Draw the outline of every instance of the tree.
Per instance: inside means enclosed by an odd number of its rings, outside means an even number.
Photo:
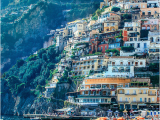
[[[46,50],[42,48],[42,50],[41,48],[38,52],[38,57],[41,58],[42,58],[42,54],[47,52],[46,51]]]
[[[101,10],[99,8],[96,12],[96,15],[99,16],[101,15]]]
[[[112,7],[111,11],[117,12],[121,10],[120,9],[119,7]]]
[[[36,90],[38,90],[42,93],[45,89],[45,87],[40,85],[37,85]]]
[[[9,86],[12,93],[17,93],[18,89],[17,91],[17,86],[21,84],[21,82],[18,78],[17,76],[11,76],[7,78],[8,86]]]
[[[123,19],[131,19],[131,14],[123,14]]]
[[[49,60],[47,58],[47,54],[45,53],[43,54],[42,55],[42,59],[45,61]]]
[[[16,65],[17,65],[18,68],[22,66],[25,62],[25,61],[21,59],[22,60],[18,60]]]

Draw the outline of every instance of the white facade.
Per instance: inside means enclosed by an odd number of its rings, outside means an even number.
[[[131,46],[135,48],[137,52],[142,52],[147,53],[149,49],[150,43],[150,41],[126,41],[124,45],[125,46]]]
[[[134,77],[134,67],[146,67],[146,59],[136,59],[133,57],[112,57],[110,58],[109,59],[108,69],[107,73],[106,71],[104,75],[108,77]]]
[[[131,56],[135,54],[142,55],[143,55],[143,53],[139,53],[136,49],[134,52],[127,52],[120,50],[120,56]]]
[[[152,43],[160,43],[160,35],[159,31],[155,32],[153,32],[149,31],[148,36],[148,41],[150,41]]]

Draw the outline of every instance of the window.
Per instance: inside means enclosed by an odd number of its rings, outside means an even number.
[[[129,90],[127,90],[127,94],[129,94]]]
[[[120,93],[122,93],[122,90],[120,90]]]
[[[97,96],[99,94],[101,93],[98,91],[96,91]]]
[[[146,90],[143,90],[143,93],[146,94]]]
[[[145,13],[146,12],[142,11],[142,15],[145,15]]]
[[[122,97],[120,97],[120,101],[122,101]]]
[[[123,65],[123,62],[120,62],[120,65]]]
[[[148,98],[148,102],[151,102],[151,100],[152,99]]]
[[[142,102],[142,98],[140,98],[140,102]]]
[[[135,19],[137,19],[137,16],[135,16]]]
[[[98,50],[100,50],[100,47],[98,47]]]
[[[136,101],[136,98],[133,98],[133,101]]]
[[[134,41],[137,41],[137,38],[134,38]]]
[[[152,98],[152,101],[154,101],[154,98]]]
[[[107,50],[107,46],[105,46],[105,50]]]
[[[144,102],[147,102],[147,98],[144,98]]]
[[[148,11],[148,15],[151,15],[151,11]]]
[[[137,48],[140,48],[140,43],[137,43]]]
[[[103,49],[102,45],[101,47],[101,51]]]
[[[138,62],[135,62],[135,66],[138,66]]]
[[[157,30],[157,27],[155,27],[155,30]]]
[[[140,62],[140,65],[143,65],[143,62]]]
[[[79,35],[81,35],[81,32],[79,32]]]
[[[100,102],[98,101],[100,100],[96,99],[96,103]]]
[[[144,48],[147,48],[147,44],[145,42],[144,44]]]
[[[130,65],[130,62],[128,62],[128,65]]]
[[[95,94],[94,93],[94,91],[91,91],[91,95]]]
[[[133,93],[136,94],[136,90],[134,90]]]
[[[127,97],[126,99],[125,97],[125,101],[128,101]]]
[[[133,41],[133,38],[130,38],[130,41]]]

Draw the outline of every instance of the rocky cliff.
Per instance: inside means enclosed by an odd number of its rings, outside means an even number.
[[[59,84],[56,89],[57,89],[58,95],[57,94],[56,99],[52,97],[51,98],[37,97],[33,96],[35,95],[29,94],[26,96],[22,96],[22,93],[21,93],[17,95],[16,96],[6,91],[9,91],[8,88],[4,89],[3,93],[1,97],[3,98],[1,102],[2,106],[1,108],[2,114],[3,115],[21,115],[31,113],[29,114],[34,114],[36,110],[37,115],[38,114],[43,114],[53,112],[54,109],[59,109],[64,107],[64,101],[67,96],[65,95],[67,91],[73,91],[73,88],[76,86],[73,84],[69,84],[63,83],[65,84]]]

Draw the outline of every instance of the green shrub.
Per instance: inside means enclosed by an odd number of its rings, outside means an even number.
[[[119,7],[112,7],[111,11],[117,12],[121,10],[120,9]]]
[[[135,50],[134,47],[131,46],[127,47],[122,46],[121,49],[122,50],[127,52],[131,52]]]

